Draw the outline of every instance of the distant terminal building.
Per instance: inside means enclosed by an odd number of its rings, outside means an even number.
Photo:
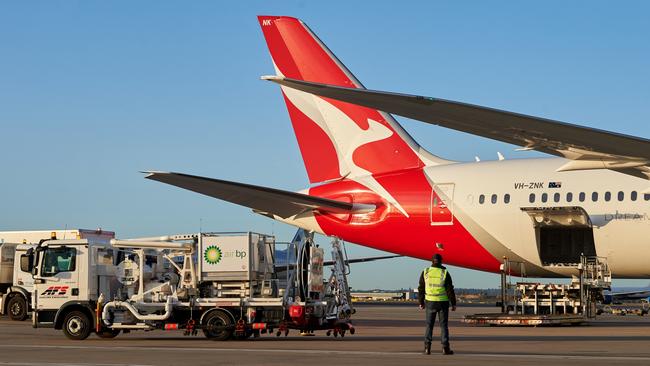
[[[383,290],[355,291],[351,292],[351,296],[353,301],[408,301],[417,300],[417,290],[408,289],[406,290],[397,290],[393,291]]]

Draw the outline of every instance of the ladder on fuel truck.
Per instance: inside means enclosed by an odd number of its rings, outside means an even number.
[[[332,260],[329,264],[331,268],[331,273],[325,285],[324,291],[325,301],[328,297],[334,301],[328,301],[328,307],[326,313],[326,319],[331,320],[347,321],[355,311],[352,304],[350,288],[347,276],[351,273],[344,241],[332,236],[331,240],[332,254]],[[314,242],[314,236],[313,232],[308,232],[300,228],[294,237],[292,244],[296,246],[297,255],[300,263],[300,259],[303,255],[310,259],[310,266],[314,265],[312,256],[319,250]],[[301,282],[306,279],[309,284],[313,280],[293,270],[289,275],[287,283],[297,282],[298,293],[292,294],[295,296],[304,296],[304,298],[309,298],[306,284]],[[291,302],[291,293],[290,288],[288,288],[284,295],[284,304]],[[296,267],[305,269],[310,274],[311,268],[300,264]]]
[[[345,243],[334,237],[331,242],[332,248],[332,260],[333,258],[332,272],[329,281],[331,294],[334,294],[336,307],[328,315],[327,317],[347,319],[354,313],[354,309],[352,305],[350,288],[347,277],[350,273],[350,267],[347,261],[347,253],[345,250]]]

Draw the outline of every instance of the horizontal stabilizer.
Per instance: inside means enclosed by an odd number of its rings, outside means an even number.
[[[223,200],[250,208],[259,213],[278,216],[284,219],[309,211],[315,210],[333,213],[361,213],[374,211],[375,206],[371,204],[363,204],[344,202],[293,192],[241,183],[170,172],[143,172],[148,174],[145,178],[165,183]]]
[[[404,256],[400,255],[387,255],[389,256],[366,257],[350,259],[346,260],[344,264],[362,263],[375,261],[379,260],[399,258]],[[297,266],[294,264],[287,265],[276,265],[275,268],[277,270],[281,270],[292,269]],[[322,266],[331,266],[335,264],[335,261],[329,260],[331,261],[324,261]]]

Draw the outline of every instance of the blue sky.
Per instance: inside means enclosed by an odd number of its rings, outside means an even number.
[[[478,104],[650,138],[650,21],[650,3],[640,1],[619,3],[587,1],[508,2],[280,1],[220,2],[110,1],[1,2],[0,7],[0,205],[0,230],[101,227],[117,231],[120,238],[178,232],[252,230],[274,234],[287,241],[295,229],[253,214],[249,210],[145,179],[139,170],[169,170],[294,190],[305,188],[308,182],[278,87],[258,78],[274,71],[255,16],[259,14],[290,15],[302,18],[368,88],[420,94]],[[495,159],[498,150],[508,158],[537,157],[536,153],[514,152],[512,146],[413,121],[399,119],[414,138],[433,153],[455,160]],[[401,259],[390,262],[357,265],[353,268],[352,285],[357,288],[414,286],[425,261]],[[453,268],[457,287],[497,287],[497,276]],[[375,255],[371,249],[348,245],[350,256]],[[619,281],[626,286],[647,282]]]

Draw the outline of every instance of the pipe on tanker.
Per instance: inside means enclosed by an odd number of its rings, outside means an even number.
[[[139,241],[160,242],[170,242],[174,240],[173,236],[167,235],[166,236],[148,237],[134,238],[124,239],[122,240],[129,241]]]
[[[131,314],[139,320],[147,321],[145,320],[159,321],[168,319],[171,315],[173,307],[172,297],[168,297],[165,306],[165,313],[160,315],[155,314],[151,314],[145,315],[139,313],[139,312],[131,303],[123,301],[113,301],[109,302],[105,305],[103,309],[102,314],[103,321],[106,326],[110,326],[113,324],[108,321],[109,315],[110,310],[115,308],[122,307],[126,308]]]
[[[191,250],[193,245],[192,243],[167,242],[165,241],[145,241],[125,240],[111,239],[110,243],[113,247],[122,248],[139,248],[166,249],[170,249]]]

